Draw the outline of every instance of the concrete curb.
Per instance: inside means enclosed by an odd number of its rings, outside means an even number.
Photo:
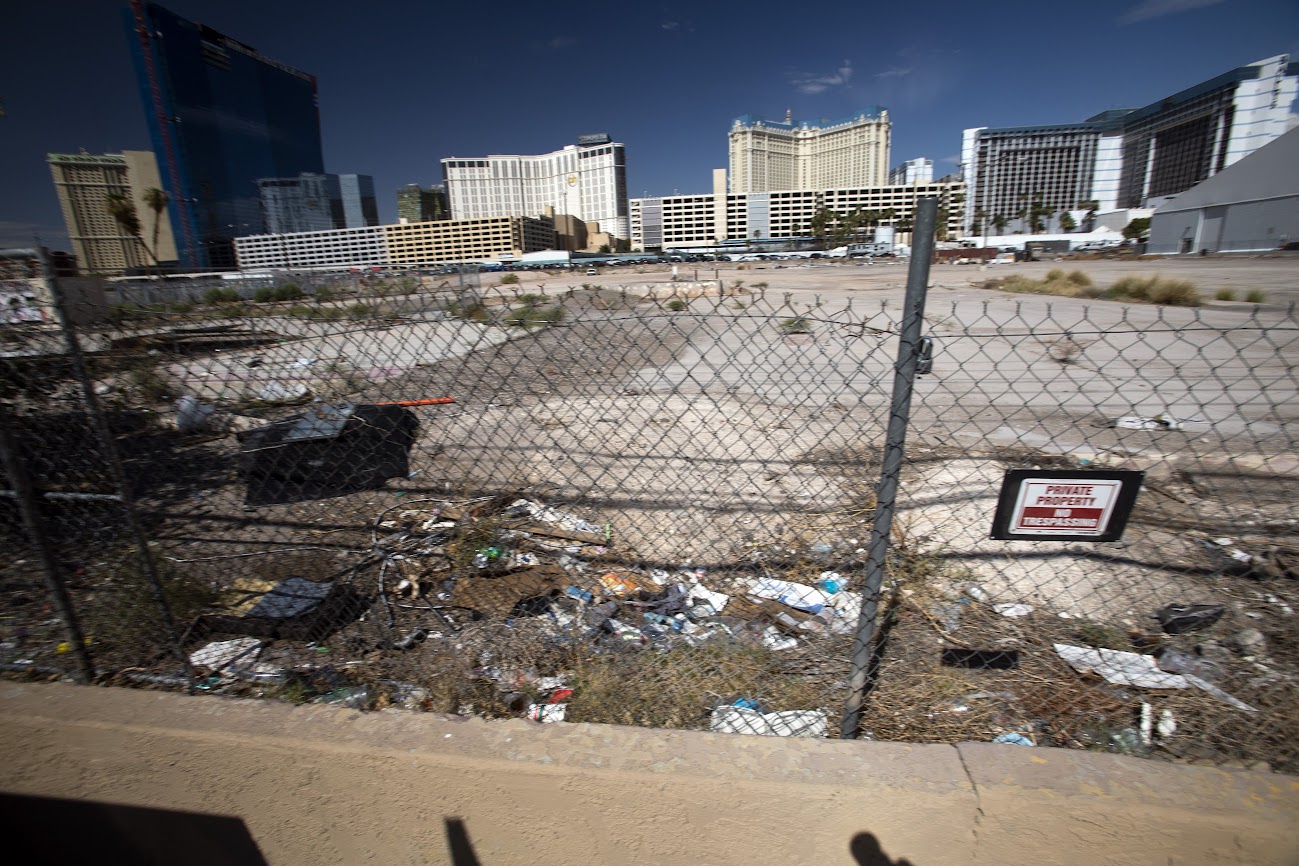
[[[987,744],[933,745],[796,740],[603,726],[498,722],[399,712],[365,713],[333,708],[76,686],[0,683],[0,786],[11,792],[240,815],[271,863],[448,862],[441,818],[463,816],[482,863],[856,863],[849,847],[868,833],[888,856],[920,866],[938,863],[1293,863],[1299,848],[1299,780],[1284,776],[1171,765],[1101,754]]]

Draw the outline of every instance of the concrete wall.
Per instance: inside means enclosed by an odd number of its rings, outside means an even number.
[[[1299,850],[1299,781],[1291,777],[1178,766],[1100,754],[986,744],[953,746],[794,740],[584,725],[489,722],[399,712],[365,714],[343,709],[74,686],[0,683],[0,788],[12,793],[236,816],[271,864],[383,863],[580,864],[949,864],[1294,864]],[[477,859],[451,857],[447,820],[459,818]],[[71,845],[94,830],[83,821],[64,836],[45,837],[45,850]],[[182,844],[212,852],[222,842],[211,836],[177,834]],[[22,850],[22,840],[8,834],[6,851]],[[155,862],[200,862],[173,854]],[[175,815],[151,812],[164,827]],[[162,845],[166,835],[153,831],[150,844]]]

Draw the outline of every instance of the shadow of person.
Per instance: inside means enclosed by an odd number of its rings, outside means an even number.
[[[481,862],[477,857],[462,819],[458,818],[446,817],[444,821],[446,832],[448,848],[453,866],[481,866]]]
[[[896,860],[889,858],[882,849],[878,840],[873,834],[863,832],[854,836],[850,842],[850,851],[858,866],[914,866],[911,861],[904,858]]]

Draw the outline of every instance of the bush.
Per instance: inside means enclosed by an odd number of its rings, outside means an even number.
[[[326,287],[319,287],[313,291],[315,299],[319,302],[325,302],[333,300],[337,297],[337,293],[332,288]]]
[[[297,284],[287,283],[273,287],[264,287],[257,289],[253,296],[253,300],[260,303],[290,301],[302,299],[304,295],[303,291]]]
[[[1252,289],[1247,293],[1246,298],[1247,302],[1256,304],[1263,303],[1266,297],[1265,293],[1261,290],[1257,289]]]
[[[810,321],[806,317],[798,316],[800,317],[790,318],[783,321],[780,326],[781,332],[786,335],[809,334],[813,331]]]
[[[513,273],[506,273],[500,279],[500,283],[503,285],[509,285],[518,284],[520,280],[518,275]]]
[[[666,305],[669,310],[675,312],[679,312],[685,310],[688,305],[684,300],[678,298],[670,301]]]
[[[1115,282],[1106,294],[1117,299],[1128,299],[1164,305],[1185,306],[1199,306],[1200,296],[1192,283],[1184,280],[1175,280],[1156,277],[1128,277]]]
[[[361,319],[369,317],[373,313],[373,309],[369,305],[361,303],[357,303],[348,308],[347,312],[350,317],[354,319]]]
[[[1215,294],[1215,299],[1219,301],[1235,301],[1235,291],[1229,288],[1220,288]]]
[[[204,295],[204,303],[211,305],[239,302],[240,298],[239,294],[235,289],[224,287],[215,287],[208,290]]]
[[[1084,272],[1080,270],[1072,270],[1067,277],[1068,282],[1081,287],[1089,287],[1093,285],[1092,279]]]

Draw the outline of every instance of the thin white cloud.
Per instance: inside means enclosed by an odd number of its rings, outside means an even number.
[[[1225,0],[1141,0],[1126,12],[1119,16],[1117,20],[1123,24],[1131,24],[1149,20],[1167,15],[1174,14],[1219,4]]]
[[[955,164],[959,164],[961,157],[959,153],[940,158],[940,162],[950,163]]]
[[[888,78],[903,77],[911,74],[913,70],[909,67],[893,67],[876,74],[876,78]]]
[[[664,30],[669,31],[677,29],[680,25],[680,23],[676,21],[668,21],[661,24],[661,28]]]
[[[553,50],[560,50],[571,47],[577,43],[577,39],[570,36],[555,36],[546,43],[547,47]]]
[[[842,64],[831,73],[814,73],[795,70],[789,73],[789,80],[796,90],[805,94],[818,94],[835,87],[846,87],[850,85],[854,70],[849,60],[844,60]]]

